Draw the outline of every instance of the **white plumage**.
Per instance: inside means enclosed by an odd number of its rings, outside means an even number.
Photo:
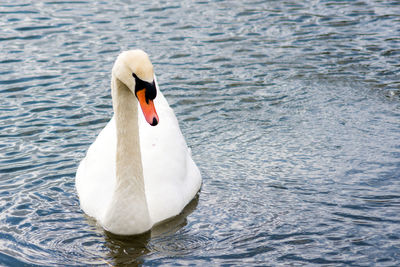
[[[79,196],[82,209],[90,216],[95,218],[105,229],[116,234],[126,235],[137,234],[147,231],[155,224],[174,216],[178,215],[196,194],[201,187],[201,175],[191,156],[173,111],[160,91],[150,62],[146,54],[140,50],[133,50],[122,53],[118,58],[113,68],[112,83],[114,115],[89,148],[85,158],[81,161],[76,176],[76,188]],[[132,72],[144,80],[150,82],[154,79],[157,93],[154,103],[159,119],[158,125],[150,126],[141,112],[135,93],[135,82]]]

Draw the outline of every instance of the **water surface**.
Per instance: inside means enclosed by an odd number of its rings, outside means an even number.
[[[39,266],[70,265],[226,265],[249,266],[272,265],[309,265],[400,266],[400,27],[400,6],[397,1],[167,1],[156,3],[145,1],[5,1],[0,4],[0,264],[8,266],[28,265]],[[202,191],[181,216],[140,237],[120,238],[107,234],[81,212],[74,186],[75,172],[88,147],[111,117],[110,72],[114,61],[120,51],[138,47],[148,52],[153,62],[160,86],[178,118],[184,135],[203,176]]]

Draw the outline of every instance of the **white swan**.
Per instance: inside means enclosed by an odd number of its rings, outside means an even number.
[[[160,91],[153,71],[153,67],[146,53],[140,50],[132,50],[121,53],[118,57],[113,67],[111,84],[114,114],[112,118],[100,133],[95,141],[89,148],[85,158],[81,161],[76,174],[76,187],[82,209],[88,215],[95,218],[104,229],[117,235],[130,235],[142,233],[149,230],[154,225],[162,221],[179,214],[201,188],[201,175],[191,156],[173,111]],[[138,101],[143,112],[138,112]]]

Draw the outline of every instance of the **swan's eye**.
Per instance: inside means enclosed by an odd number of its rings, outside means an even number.
[[[137,96],[137,92],[141,90],[145,90],[146,101],[155,99],[157,94],[155,83],[154,81],[151,83],[142,80],[134,73],[132,73],[132,75],[135,79],[135,93]]]
[[[148,86],[146,88],[146,97],[149,99],[154,100],[156,97],[157,93],[154,81],[152,82],[154,83],[147,83]]]

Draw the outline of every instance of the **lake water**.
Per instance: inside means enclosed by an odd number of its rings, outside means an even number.
[[[0,265],[10,266],[101,265],[171,265],[224,266],[305,265],[400,266],[400,5],[398,1],[163,1],[156,3],[149,1],[21,1],[2,0],[0,7]],[[74,185],[75,172],[88,147],[112,115],[110,91],[110,71],[119,51],[140,47],[149,54],[154,65],[160,87],[176,113],[184,135],[203,176],[203,185],[199,196],[187,207],[182,215],[142,236],[123,238],[107,234],[81,211]]]

